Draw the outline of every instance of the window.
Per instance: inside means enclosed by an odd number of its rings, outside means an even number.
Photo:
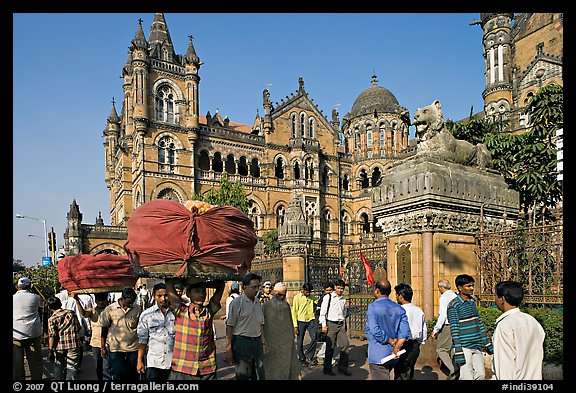
[[[250,169],[250,173],[252,177],[259,178],[260,176],[260,172],[259,163],[257,158],[253,158],[251,161]]]
[[[165,136],[160,139],[158,146],[158,155],[159,171],[165,173],[175,173],[175,166],[176,162],[175,151],[175,144],[172,138],[168,136]]]
[[[385,129],[384,124],[381,124],[379,130],[379,135],[380,151],[381,153],[379,154],[384,155],[385,153]]]
[[[305,137],[305,115],[303,112],[300,116],[300,135],[301,137]]]
[[[341,210],[342,233],[345,235],[349,235],[351,234],[350,229],[350,224],[351,220],[349,215],[343,210],[342,212]]]
[[[260,217],[260,211],[259,207],[255,201],[253,200],[249,200],[248,203],[248,216],[250,217],[254,224],[254,228],[257,229],[261,229],[262,223]]]
[[[284,206],[280,205],[276,210],[276,219],[278,229],[282,224],[283,226],[286,211]]]
[[[200,153],[198,165],[201,170],[205,170],[206,171],[210,170],[210,161],[208,153],[206,150],[204,150],[200,152]]]
[[[291,118],[291,122],[292,138],[296,138],[296,114],[292,114]]]
[[[375,167],[372,173],[371,180],[371,182],[373,187],[379,186],[381,183],[381,179],[382,175],[381,171],[379,167]]]
[[[372,157],[373,138],[372,127],[371,125],[367,125],[366,131],[367,143],[367,149],[368,157]]]
[[[223,163],[221,153],[217,152],[215,154],[214,152],[214,157],[212,161],[212,168],[214,172],[222,173],[223,171]]]
[[[171,123],[175,123],[175,113],[176,109],[175,104],[175,95],[170,86],[166,85],[162,85],[159,89],[156,95],[155,99],[156,119],[159,121]]]
[[[364,189],[369,187],[369,181],[368,176],[365,169],[363,169],[360,171],[360,175],[359,175],[361,183],[361,188]]]
[[[311,138],[311,139],[315,137],[314,132],[315,132],[314,127],[314,120],[315,119],[311,118],[309,120],[309,128],[308,130],[309,134],[309,138]]]
[[[370,224],[368,220],[368,216],[365,212],[360,215],[360,219],[362,228],[362,233],[369,233],[370,231]]]
[[[242,176],[247,176],[248,174],[248,166],[247,161],[245,157],[241,157],[238,163],[238,174]]]
[[[159,193],[157,198],[160,199],[172,200],[173,201],[180,202],[180,199],[177,193],[171,188],[166,188],[162,190]]]
[[[300,171],[300,166],[298,162],[296,161],[294,165],[294,179],[299,180],[301,176]]]
[[[278,157],[276,161],[275,170],[275,174],[276,178],[280,179],[284,179],[284,162],[282,158],[280,157]]]

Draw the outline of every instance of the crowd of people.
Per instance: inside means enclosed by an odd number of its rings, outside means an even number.
[[[84,349],[91,349],[95,360],[97,380],[132,381],[217,380],[216,348],[214,320],[220,308],[226,282],[219,280],[211,282],[168,279],[153,286],[151,291],[144,285],[137,288],[126,287],[112,299],[109,293],[83,294],[71,292],[48,298],[45,302],[50,314],[43,326],[39,311],[42,298],[31,290],[31,279],[19,278],[14,296],[13,337],[13,379],[25,380],[24,359],[28,360],[30,379],[43,379],[42,339],[45,332],[49,354],[48,359],[54,366],[53,380],[73,380],[81,368]],[[412,302],[414,292],[410,284],[400,283],[394,287],[384,277],[373,284],[374,301],[369,304],[366,314],[367,361],[371,380],[414,380],[414,369],[422,346],[428,338],[435,340],[438,360],[447,371],[448,379],[485,379],[484,353],[493,354],[492,378],[509,380],[542,379],[544,329],[534,318],[519,309],[523,296],[522,284],[510,280],[496,285],[496,305],[501,311],[493,337],[489,337],[479,314],[474,295],[474,278],[463,273],[455,278],[456,292],[451,290],[450,282],[442,278],[437,284],[440,293],[438,319],[429,336],[423,310]],[[248,273],[240,283],[231,283],[225,305],[226,345],[224,361],[233,366],[237,380],[299,380],[304,367],[317,366],[322,358],[322,372],[329,376],[340,375],[351,376],[347,324],[349,310],[343,280],[325,283],[321,297],[313,296],[313,285],[305,282],[289,304],[286,298],[288,289],[286,283],[265,281],[258,274]],[[214,288],[207,302],[207,288]],[[395,302],[390,298],[393,289],[395,293]]]

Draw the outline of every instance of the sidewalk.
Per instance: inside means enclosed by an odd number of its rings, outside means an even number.
[[[338,374],[334,376],[327,376],[322,373],[322,365],[302,368],[302,380],[370,380],[369,367],[367,361],[367,341],[356,339],[350,339],[350,366],[351,376],[345,376]],[[415,367],[415,380],[446,380],[446,375],[440,368],[436,360],[435,341],[428,340],[421,348],[421,352]],[[218,380],[235,380],[234,367],[224,362],[226,341],[225,334],[225,321],[216,318],[215,325],[217,335],[216,344],[217,352],[216,356],[218,369],[217,374]],[[77,380],[96,380],[95,363],[91,351],[85,351],[81,370],[77,375]],[[47,359],[48,351],[45,347],[43,351],[44,363],[44,379],[51,379],[53,366]],[[486,369],[486,379],[490,379],[491,371]]]

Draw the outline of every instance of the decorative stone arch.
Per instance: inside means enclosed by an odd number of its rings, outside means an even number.
[[[286,202],[282,200],[275,202],[273,209],[274,215],[276,218],[277,228],[279,228],[283,223],[285,218],[286,212],[287,214],[289,204]],[[281,217],[279,215],[279,211],[282,211],[283,213]]]
[[[94,255],[102,254],[107,252],[111,254],[125,256],[126,252],[122,246],[109,242],[105,243],[101,243],[95,246],[90,250],[89,249],[89,254]]]
[[[183,150],[184,146],[180,139],[172,132],[168,131],[163,131],[156,135],[154,139],[153,144],[156,146],[158,146],[160,140],[165,137],[170,137],[175,143],[177,151],[178,150]]]
[[[306,111],[302,110],[301,110],[298,115],[298,128],[300,131],[300,135],[303,139],[306,135],[306,132],[308,115]]]
[[[381,183],[382,177],[384,173],[383,168],[381,168],[382,164],[380,163],[375,163],[370,166],[370,170],[368,174],[369,176],[369,180],[372,187],[375,187],[380,185]]]
[[[153,197],[150,199],[161,199],[159,198],[175,200],[178,202],[182,203],[187,200],[190,199],[184,189],[177,184],[171,181],[167,181],[161,183],[154,187],[151,193]],[[168,198],[164,198],[164,195],[168,195],[170,191],[175,198],[176,199]]]
[[[183,101],[184,99],[184,95],[182,91],[178,85],[173,81],[169,79],[165,78],[161,78],[156,81],[155,82],[153,86],[153,94],[155,95],[159,88],[160,88],[164,85],[167,85],[175,92],[177,101]]]
[[[298,134],[298,124],[299,118],[298,113],[293,111],[294,112],[291,112],[289,116],[290,122],[291,137],[293,138],[297,138]]]
[[[275,177],[280,179],[284,179],[286,177],[285,174],[285,168],[289,161],[282,153],[278,153],[274,158],[273,163],[274,163],[275,171]],[[279,159],[280,159],[282,163],[282,167],[279,166]]]
[[[296,180],[298,180],[302,178],[302,170],[303,168],[302,159],[298,157],[293,157],[290,163],[290,167],[292,171],[292,178]]]
[[[211,169],[211,162],[210,151],[206,148],[201,148],[199,152],[198,151],[198,156],[197,160],[198,166],[201,170],[208,171]]]
[[[311,115],[311,117],[310,115],[307,122],[308,124],[308,137],[311,139],[315,138],[317,127],[317,122],[315,117]]]
[[[237,163],[237,173],[242,176],[248,176],[249,174],[249,165],[247,157],[245,155],[241,155]]]
[[[152,91],[153,97],[153,118],[159,121],[166,122],[174,124],[179,124],[181,111],[181,106],[184,102],[184,97],[183,93],[177,84],[172,81],[171,79],[162,78],[154,82]],[[173,104],[174,106],[172,116],[173,114],[173,119],[168,119],[160,118],[159,114],[160,110],[159,105],[164,102],[158,98],[160,97],[159,91],[163,89],[165,85],[175,96],[173,99]],[[162,108],[162,112],[165,110]]]
[[[260,163],[259,158],[255,157],[252,157],[250,161],[250,175],[256,178],[259,178],[261,175]]]
[[[248,216],[253,220],[255,230],[262,229],[264,225],[263,221],[264,211],[264,203],[259,198],[254,195],[250,195],[248,199]]]
[[[353,235],[352,220],[353,215],[351,212],[348,207],[344,207],[340,212],[339,217],[342,226],[342,233],[345,235]]]
[[[333,227],[338,219],[336,212],[329,206],[324,206],[320,213],[320,231],[325,234],[328,239],[330,239],[330,234],[337,232]]]
[[[224,172],[224,164],[225,160],[222,153],[219,151],[213,151],[210,156],[212,161],[212,168],[214,172],[216,172],[220,173]]]
[[[330,165],[326,162],[322,165],[322,168],[320,174],[320,178],[321,182],[324,186],[329,187],[331,184],[331,180],[335,172]]]

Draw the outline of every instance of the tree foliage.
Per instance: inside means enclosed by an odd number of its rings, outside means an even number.
[[[13,272],[19,272],[25,270],[26,268],[22,260],[14,259],[13,260]]]
[[[455,123],[451,122],[446,123],[447,128],[459,139],[465,139],[475,144],[480,142],[485,144],[490,152],[493,160],[494,168],[502,174],[511,188],[519,192],[521,212],[526,219],[531,211],[533,220],[550,218],[550,211],[562,200],[562,192],[561,183],[557,180],[555,134],[556,130],[563,127],[563,90],[562,86],[551,85],[540,88],[523,110],[529,116],[530,126],[524,134],[512,134],[500,132],[508,126],[502,121],[494,123],[484,119],[472,119],[466,122]]]
[[[13,280],[14,288],[19,278],[24,277],[29,277],[32,282],[32,286],[33,290],[45,299],[56,294],[62,290],[62,288],[58,279],[57,268],[53,264],[48,266],[39,266],[26,268],[14,275]]]
[[[278,229],[272,229],[264,234],[262,241],[264,246],[264,254],[277,254],[280,250],[280,243],[278,239]]]
[[[248,214],[249,205],[243,185],[239,182],[233,183],[229,180],[227,174],[223,173],[220,187],[217,189],[212,189],[202,195],[197,194],[192,198],[195,200],[200,200],[214,205],[223,206],[233,206]]]

